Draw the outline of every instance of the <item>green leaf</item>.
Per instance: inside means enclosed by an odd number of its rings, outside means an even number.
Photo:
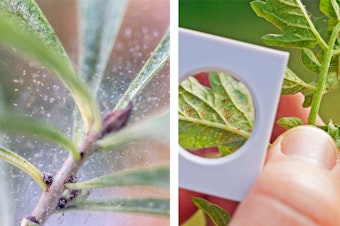
[[[11,186],[13,181],[12,178],[11,172],[8,164],[2,164],[2,162],[0,162],[0,181],[2,181],[2,183],[0,187],[0,225],[2,225],[6,226],[13,225],[15,221],[15,207],[14,209],[15,203],[14,198],[12,193],[12,189],[13,189]]]
[[[339,3],[340,1],[336,0],[320,0],[320,6],[319,4],[320,11],[324,13],[327,17],[335,19],[340,19],[339,12]]]
[[[46,183],[43,181],[42,174],[36,167],[27,160],[13,152],[5,148],[0,146],[0,158],[12,165],[22,170],[26,173],[33,179],[37,182],[40,187],[45,191],[47,187]]]
[[[290,129],[297,126],[304,125],[303,121],[300,118],[296,117],[284,117],[277,120],[277,124],[288,130],[289,129]]]
[[[227,226],[231,218],[229,214],[223,209],[217,205],[211,203],[206,200],[200,198],[196,198],[195,197],[191,198],[194,204],[205,213],[208,215],[213,222],[215,226]]]
[[[306,108],[311,106],[313,101],[314,96],[314,92],[306,91],[304,92],[303,93],[304,97],[303,108]]]
[[[89,85],[94,96],[95,96],[99,88],[102,78],[105,69],[117,35],[122,21],[124,17],[127,1],[125,0],[79,0],[78,3],[80,6],[80,28],[81,32],[80,53],[80,62],[81,76]]]
[[[328,133],[333,139],[337,145],[339,149],[340,147],[340,126],[336,125],[331,121],[333,120],[330,120],[327,125],[319,126],[318,127],[322,129]]]
[[[250,94],[243,84],[235,80],[230,76],[223,73],[210,73],[209,77],[212,88],[211,89],[202,85],[194,78],[190,77],[181,83],[179,87],[179,142],[182,147],[192,151],[207,147],[215,147],[224,146],[233,151],[240,147],[249,137],[254,125],[254,110]]]
[[[97,144],[101,149],[98,151],[108,150],[111,148],[134,140],[149,139],[159,140],[164,138],[169,137],[170,129],[170,118],[169,111],[167,111],[154,117],[122,129],[117,132],[109,134],[97,142]]]
[[[327,75],[325,87],[324,92],[324,94],[329,93],[333,91],[337,90],[338,86],[339,86],[339,82],[337,73],[334,71],[329,71]]]
[[[23,134],[31,136],[36,136],[37,138],[45,140],[59,145],[70,151],[74,158],[74,159],[79,160],[80,158],[80,154],[77,148],[71,141],[71,140],[66,137],[60,132],[55,130],[46,124],[40,121],[19,116],[13,113],[11,114],[0,114],[0,131],[13,134]]]
[[[4,16],[9,18],[15,25],[18,29],[26,32],[38,39],[41,43],[43,45],[48,48],[63,59],[66,62],[71,65],[71,62],[70,62],[66,52],[63,47],[53,29],[40,9],[34,0],[1,0],[0,5],[0,13]]]
[[[316,72],[316,73],[320,72],[320,70],[321,64],[317,58],[314,54],[313,51],[307,48],[302,48],[301,55],[302,61],[304,65],[305,65],[307,69],[311,70],[312,72]]]
[[[127,102],[133,98],[137,93],[141,91],[156,74],[163,66],[169,59],[170,55],[170,34],[168,29],[161,41],[143,67],[131,84],[115,107],[117,109],[124,108]]]
[[[326,78],[326,81],[324,90],[323,95],[334,91],[338,89],[339,83],[337,75],[337,73],[333,71],[329,71]],[[304,108],[309,107],[312,105],[313,100],[314,96],[314,91],[316,90],[307,89],[303,89],[305,90],[301,90],[305,98],[303,105]],[[318,83],[319,77],[316,77],[313,82],[311,82],[310,86],[312,86],[316,87]]]
[[[337,0],[320,0],[320,2],[319,7],[321,12],[322,12],[329,18],[327,22],[328,24],[328,28],[327,37],[329,38],[335,26],[340,18],[339,15],[339,1]]]
[[[283,86],[282,85],[281,95],[285,95],[294,94],[299,92],[308,91],[313,91],[317,88],[312,84],[309,84],[300,79],[292,70],[287,67],[286,69]]]
[[[99,177],[88,181],[75,183],[70,183],[66,184],[66,187],[73,190],[102,187],[125,186],[144,186],[148,185],[155,186],[168,187],[170,180],[170,175],[169,166],[156,166],[158,167],[136,169],[118,172],[113,174],[108,175]]]
[[[18,29],[15,23],[17,21],[9,21],[7,17],[3,16],[0,16],[0,41],[11,45],[17,49],[29,55],[54,71],[57,78],[61,80],[68,89],[72,95],[84,121],[86,130],[89,131],[93,127],[96,131],[100,131],[101,121],[99,110],[97,105],[87,88],[86,84],[81,81],[71,66],[65,60],[65,56],[57,54],[48,44],[44,44],[41,39],[31,34],[35,32],[27,32],[27,29]],[[30,28],[28,24],[26,28]]]
[[[123,212],[136,213],[145,214],[160,215],[169,216],[170,210],[170,199],[154,198],[143,198],[141,199],[111,199],[100,201],[87,201],[80,203],[78,202],[73,204],[71,200],[69,207],[62,210],[81,210],[100,211]]]
[[[320,44],[323,49],[327,49],[327,45],[322,38],[314,26],[310,18],[308,13],[300,0],[286,0],[280,1],[268,0],[264,1],[258,0],[251,3],[251,6],[258,16],[264,18],[279,28],[284,34],[272,34],[266,35],[262,38],[267,44],[272,45],[290,47],[310,47],[316,44]]]

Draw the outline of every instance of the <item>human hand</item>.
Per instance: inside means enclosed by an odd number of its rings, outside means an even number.
[[[340,177],[339,163],[337,163],[337,148],[331,138],[324,132],[314,127],[298,127],[283,134],[272,144],[268,154],[265,166],[263,171],[254,184],[249,193],[240,205],[236,202],[181,189],[179,193],[180,199],[180,222],[184,222],[196,210],[195,206],[191,203],[190,197],[200,197],[219,205],[232,215],[236,211],[232,219],[231,225],[308,225],[340,225],[340,216],[338,215],[340,208],[340,185],[339,181]],[[277,118],[285,116],[296,116],[300,117],[306,121],[308,116],[309,110],[300,107],[303,100],[302,94],[281,97],[280,104],[278,109]],[[272,141],[283,131],[280,127],[275,126],[273,132]],[[323,123],[319,118],[317,123]]]

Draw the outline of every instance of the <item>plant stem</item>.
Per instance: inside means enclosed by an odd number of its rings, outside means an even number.
[[[321,67],[318,84],[317,83],[317,88],[314,94],[313,99],[312,105],[308,120],[308,124],[313,125],[314,125],[320,106],[324,91],[327,79],[327,77],[331,60],[333,55],[333,51],[340,27],[340,22],[338,22],[334,28],[330,37],[328,45],[328,48],[325,54]]]
[[[30,217],[34,217],[39,223],[41,225],[54,213],[58,204],[58,201],[65,189],[64,185],[70,177],[75,175],[88,157],[94,153],[97,149],[96,142],[99,136],[99,133],[88,133],[83,140],[79,148],[82,158],[79,160],[75,160],[72,155],[68,156],[63,165],[54,178],[53,182],[49,188],[43,192],[37,205],[33,211]]]

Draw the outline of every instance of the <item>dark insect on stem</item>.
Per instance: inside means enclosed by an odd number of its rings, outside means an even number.
[[[57,208],[60,209],[64,208],[67,204],[68,201],[70,201],[66,199],[68,198],[62,197],[58,200]]]
[[[76,176],[72,175],[64,182],[67,183],[76,183],[78,179]]]
[[[48,173],[42,173],[42,178],[45,184],[49,186],[48,187],[52,185],[53,181],[54,180],[52,175]]]
[[[130,101],[127,106],[123,109],[113,111],[106,115],[103,120],[103,125],[102,136],[103,136],[109,133],[120,130],[121,129],[125,126],[131,114],[132,108],[132,102]]]

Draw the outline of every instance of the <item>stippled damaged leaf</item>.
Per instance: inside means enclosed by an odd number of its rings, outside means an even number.
[[[226,148],[231,152],[239,148],[248,138],[253,128],[254,122],[254,110],[250,94],[243,84],[235,80],[230,76],[221,72],[215,73],[209,73],[211,89],[200,84],[195,78],[191,77],[182,82],[179,88],[179,142],[182,147],[190,151],[194,151],[202,148],[211,147],[219,147],[224,146],[223,153],[227,153]]]
[[[320,70],[321,64],[315,55],[313,51],[307,48],[302,48],[301,53],[301,57],[302,61],[306,68],[313,72],[314,72],[318,73]]]
[[[201,198],[197,198],[196,197],[192,198],[192,200],[195,205],[205,213],[207,214],[214,224],[216,226],[227,226],[231,218],[229,214],[222,208],[221,207],[206,200]]]
[[[297,126],[302,125],[304,124],[302,120],[300,119],[302,118],[294,117],[283,117],[276,121],[277,124],[281,126],[287,130]]]
[[[322,38],[316,29],[306,10],[304,6],[300,0],[288,0],[280,1],[266,0],[264,1],[258,0],[251,3],[251,6],[258,16],[262,17],[276,26],[284,33],[282,34],[269,34],[264,36],[263,39],[267,44],[272,45],[290,47],[311,47],[317,44],[320,44],[322,48],[326,49],[327,45]]]
[[[305,82],[296,75],[291,69],[287,67],[286,69],[283,86],[282,85],[281,95],[295,94],[296,93],[301,92],[308,91],[310,92],[315,90],[316,88],[314,84],[310,84]]]

